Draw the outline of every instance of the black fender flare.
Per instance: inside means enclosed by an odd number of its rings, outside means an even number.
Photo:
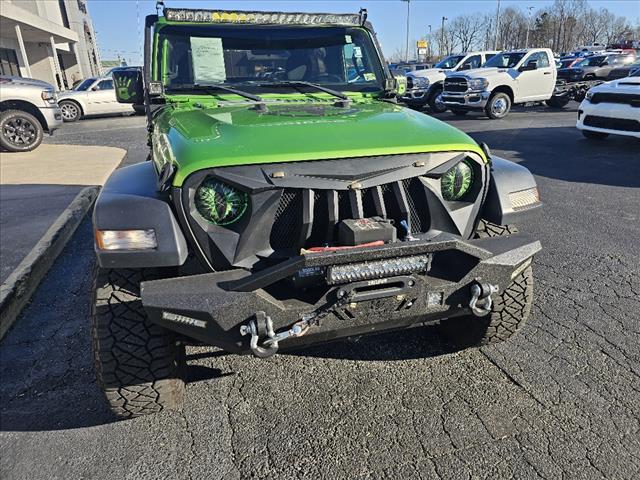
[[[95,250],[99,266],[105,268],[143,268],[177,266],[184,264],[188,255],[187,242],[173,213],[167,193],[157,192],[157,176],[152,162],[147,161],[118,169],[111,175],[99,194],[94,208],[93,219],[94,230],[154,230],[158,248],[147,250],[103,250],[95,246]]]
[[[493,223],[501,225],[514,224],[522,224],[530,214],[543,205],[540,201],[526,208],[514,209],[509,194],[538,187],[533,175],[526,167],[499,157],[492,156],[491,161],[489,189],[480,217]]]

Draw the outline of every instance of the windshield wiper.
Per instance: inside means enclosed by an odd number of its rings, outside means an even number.
[[[338,106],[345,107],[349,106],[351,100],[346,94],[315,83],[304,81],[276,81],[272,82],[265,82],[257,85],[261,87],[290,87],[295,89],[301,91],[299,87],[307,87],[314,88],[319,91],[332,95],[340,99],[340,102],[336,102]]]
[[[186,84],[182,85],[178,85],[170,89],[178,91],[183,90],[212,92],[218,90],[237,95],[248,99],[258,103],[264,103],[262,97],[240,90],[220,84]]]

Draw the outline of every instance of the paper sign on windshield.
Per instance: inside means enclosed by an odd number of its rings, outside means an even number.
[[[226,74],[222,42],[222,38],[214,38],[190,37],[194,79],[194,83],[217,83],[226,81]]]

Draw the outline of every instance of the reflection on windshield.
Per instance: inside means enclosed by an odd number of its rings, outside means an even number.
[[[489,60],[485,63],[483,67],[511,68],[515,67],[523,57],[525,54],[523,51],[522,53],[518,52],[519,53],[501,53],[494,56]]]
[[[74,90],[79,91],[85,91],[95,82],[95,78],[89,78],[91,79],[86,79],[81,82],[78,86],[76,86]]]
[[[436,68],[447,69],[451,69],[455,67],[464,57],[462,56],[449,56],[440,62],[435,65]]]
[[[269,82],[309,82],[330,87],[337,90],[378,91],[383,88],[383,78],[382,66],[370,36],[364,29],[345,27],[292,27],[284,28],[256,26],[250,29],[211,25],[172,25],[162,29],[159,38],[159,46],[154,77],[163,82],[167,89],[184,88],[189,86],[213,84],[242,86],[242,90],[263,91]]]

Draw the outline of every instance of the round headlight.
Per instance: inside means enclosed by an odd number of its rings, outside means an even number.
[[[204,219],[213,224],[222,226],[231,224],[237,221],[242,217],[246,210],[248,205],[248,194],[212,178],[206,178],[198,188],[195,195],[195,205],[197,210]]]
[[[444,174],[441,179],[441,192],[444,199],[448,201],[456,201],[461,199],[469,191],[473,181],[473,170],[468,161],[463,160],[447,171]]]

